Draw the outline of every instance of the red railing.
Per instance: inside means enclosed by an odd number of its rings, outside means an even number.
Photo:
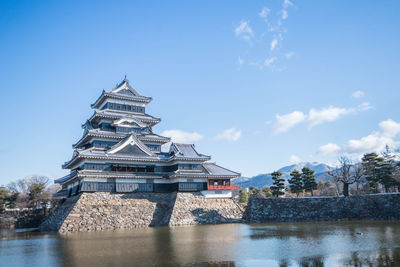
[[[238,186],[228,185],[208,185],[208,190],[237,190],[238,188]]]

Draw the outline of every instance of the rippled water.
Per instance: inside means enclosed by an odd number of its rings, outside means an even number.
[[[30,232],[21,233],[5,231],[1,232],[0,249],[0,266],[152,266],[301,266],[400,266],[400,222],[358,222],[316,223],[240,224],[197,226],[170,228],[164,227],[122,231],[68,234],[70,235],[47,234]]]

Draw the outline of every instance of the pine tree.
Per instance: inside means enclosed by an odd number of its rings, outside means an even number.
[[[5,208],[6,208],[7,200],[9,197],[9,190],[8,190],[4,187],[0,187],[0,214],[4,212]]]
[[[293,170],[290,174],[291,178],[292,177],[289,181],[289,185],[291,190],[291,193],[295,193],[297,196],[298,197],[300,192],[301,194],[303,191],[303,187],[302,176],[300,172],[296,170]]]
[[[247,204],[248,200],[248,194],[244,189],[240,189],[239,194],[239,202],[242,204]]]
[[[272,192],[270,188],[271,187],[266,186],[262,188],[262,192],[263,192],[266,198],[270,198],[274,195],[272,195]]]
[[[378,165],[384,160],[375,153],[368,153],[363,156],[362,161],[363,174],[369,185],[372,193],[379,193],[379,189],[378,185],[379,181],[378,170]]]
[[[253,186],[250,186],[249,191],[250,189],[250,193],[249,197],[258,198],[265,198],[264,192],[260,190],[260,189]]]
[[[284,175],[282,173],[278,171],[274,171],[271,175],[272,175],[272,179],[274,180],[273,184],[270,188],[273,196],[278,197],[281,195],[284,195],[284,191],[283,193],[284,187],[284,179],[280,176]]]
[[[377,169],[376,173],[377,179],[378,180],[380,184],[382,184],[385,189],[385,192],[389,192],[390,188],[397,185],[397,181],[393,178],[394,171],[394,167],[392,163],[393,162],[379,161],[378,161],[377,165]]]
[[[378,163],[378,171],[377,173],[379,182],[384,186],[386,192],[388,193],[390,190],[390,188],[397,187],[400,183],[395,179],[396,175],[396,170],[397,168],[394,155],[392,154],[388,145],[386,145],[386,150],[382,153],[383,161],[379,162]]]
[[[304,167],[302,170],[302,175],[301,175],[303,183],[303,187],[305,192],[311,192],[312,197],[313,195],[313,190],[316,189],[317,189],[317,184],[315,180],[314,171],[307,167]]]

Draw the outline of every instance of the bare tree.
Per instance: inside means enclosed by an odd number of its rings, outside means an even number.
[[[46,189],[49,183],[49,178],[42,176],[33,175],[25,178],[21,179],[16,182],[12,182],[6,186],[10,191],[19,193],[16,203],[17,207],[22,208],[32,207],[36,207],[40,205],[40,203],[44,203],[51,198],[51,193]]]
[[[334,179],[335,183],[341,183],[343,186],[343,195],[345,196],[349,196],[349,186],[357,181],[361,178],[357,172],[357,177],[354,173],[352,166],[353,166],[351,161],[348,157],[344,156],[340,156],[338,160],[339,162],[339,166],[334,169],[332,169],[327,173]]]
[[[351,174],[354,178],[356,186],[356,194],[359,195],[360,193],[360,184],[364,182],[362,181],[365,181],[363,174],[363,169],[361,164],[354,164],[351,169]]]

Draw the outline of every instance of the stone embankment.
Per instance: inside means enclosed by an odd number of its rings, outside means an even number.
[[[61,233],[95,231],[121,229],[128,229],[152,226],[176,226],[202,224],[234,223],[243,221],[252,223],[269,222],[327,221],[348,220],[400,220],[400,193],[394,194],[384,194],[344,197],[285,198],[275,198],[261,199],[251,198],[245,210],[231,199],[207,199],[200,193],[148,193],[114,194],[97,192],[95,193],[84,193],[68,199],[54,212],[48,218],[39,228],[43,231],[57,231]]]
[[[243,209],[235,203],[232,199],[207,199],[200,193],[178,193],[172,215],[169,224],[171,226],[176,226],[200,224],[209,224],[232,223],[241,222],[243,215]]]
[[[79,195],[68,199],[40,226],[40,230],[45,231],[59,231],[60,233],[75,232],[82,232],[121,229],[129,229],[141,227],[170,225],[171,226],[201,224],[210,224],[236,222],[240,222],[244,212],[234,203],[232,199],[207,199],[199,193],[148,193],[114,194],[97,192],[95,193],[83,193]]]
[[[84,232],[121,229],[129,229],[141,227],[168,225],[170,215],[176,197],[176,193],[156,193],[113,194],[102,192],[94,193],[83,193],[77,196],[73,199],[69,199],[57,210],[41,225],[40,230],[45,231],[59,231],[60,233],[73,232]]]
[[[244,216],[244,220],[254,223],[269,222],[288,222],[311,221],[327,221],[350,220],[400,220],[400,192],[393,194],[382,194],[344,197],[285,198],[275,198],[261,199],[251,198],[246,208]]]

